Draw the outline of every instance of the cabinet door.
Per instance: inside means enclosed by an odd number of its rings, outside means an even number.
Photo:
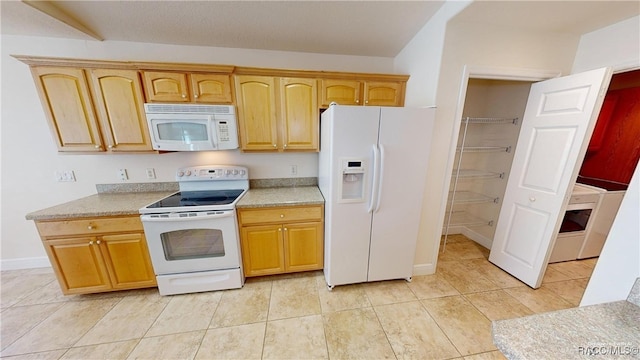
[[[144,100],[142,87],[138,72],[134,70],[123,70],[97,69],[91,71],[91,75],[95,97],[95,104],[100,120],[107,147],[111,151],[151,151],[152,149],[144,108]]]
[[[323,79],[321,82],[321,94],[322,98],[321,102],[321,106],[325,107],[329,106],[331,102],[335,102],[341,105],[361,105],[360,97],[361,99],[360,90],[361,84],[359,81],[341,80]]]
[[[404,100],[404,86],[402,83],[390,82],[365,82],[364,88],[365,106],[403,106]]]
[[[105,263],[100,253],[100,249],[95,237],[84,237],[80,238],[51,240],[44,242],[45,248],[57,277],[62,291],[65,295],[98,292],[109,290],[111,286]]]
[[[147,101],[152,102],[190,102],[187,84],[187,75],[183,73],[159,72],[144,72],[144,88]]]
[[[241,231],[241,238],[242,256],[245,276],[254,276],[276,274],[281,273],[285,271],[284,262],[284,253],[282,237],[283,225],[265,225],[263,226],[255,226],[243,227]]]
[[[317,100],[317,81],[313,79],[280,78],[279,86],[280,90],[281,118],[283,122],[283,150],[318,150],[318,134],[319,120]]]
[[[32,67],[31,71],[35,80],[36,86],[38,92],[54,138],[59,151],[102,151],[102,143],[96,117],[94,113],[89,90],[83,69],[47,67]]]
[[[318,222],[308,223],[288,224],[284,225],[284,247],[285,271],[289,272],[300,271],[314,270],[323,268],[323,223]]]
[[[225,74],[191,74],[190,76],[192,93],[195,102],[200,103],[232,103],[230,76]]]
[[[153,268],[151,262],[144,234],[140,233],[133,233],[131,234],[123,234],[102,236],[100,245],[113,287],[115,289],[151,287],[156,285],[156,280]]]
[[[236,76],[236,96],[238,111],[238,119],[241,143],[242,150],[251,151],[262,151],[269,150],[273,151],[278,149],[277,136],[276,108],[275,91],[275,79],[272,77],[254,76]]]

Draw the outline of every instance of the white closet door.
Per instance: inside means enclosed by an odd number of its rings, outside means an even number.
[[[575,182],[579,168],[576,166],[583,158],[611,77],[611,69],[605,68],[540,82],[532,85],[524,116],[511,171],[497,226],[489,260],[533,288],[540,286],[556,234],[562,220],[561,211],[569,198],[571,185]]]

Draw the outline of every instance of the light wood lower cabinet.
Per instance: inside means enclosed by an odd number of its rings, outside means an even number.
[[[141,222],[138,217],[121,217],[119,218],[100,218],[46,221],[36,221],[44,246],[64,295],[92,293],[116,290],[133,289],[157,286]]]
[[[240,238],[244,272],[247,277],[323,269],[324,234],[323,205],[314,205],[312,206],[301,206],[270,208],[259,208],[239,209],[238,214],[241,231]]]

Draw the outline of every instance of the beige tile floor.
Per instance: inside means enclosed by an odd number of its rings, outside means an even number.
[[[550,265],[540,289],[533,290],[486,261],[488,250],[461,236],[452,236],[440,258],[435,275],[416,276],[410,284],[402,280],[335,287],[332,292],[327,291],[321,272],[249,279],[243,289],[173,296],[160,296],[156,289],[150,289],[79,296],[62,296],[50,268],[1,272],[0,316],[1,328],[0,357],[11,359],[349,359],[503,359],[492,343],[490,332],[491,320],[516,317],[577,306],[595,263],[594,259],[554,264]]]

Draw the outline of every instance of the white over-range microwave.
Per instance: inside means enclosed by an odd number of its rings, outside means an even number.
[[[237,122],[234,106],[224,105],[177,104],[148,103],[144,105],[153,149],[167,151],[202,151],[238,149],[238,142]]]

